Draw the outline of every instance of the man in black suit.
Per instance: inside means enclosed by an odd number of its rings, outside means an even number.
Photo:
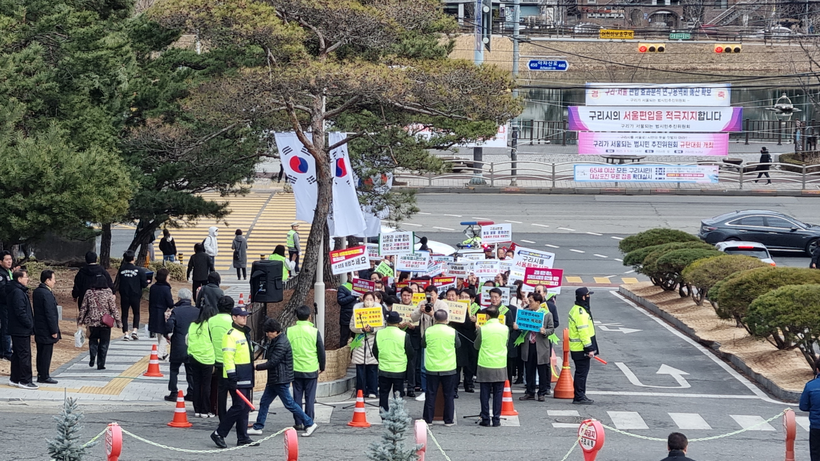
[[[40,285],[34,291],[32,296],[34,313],[34,332],[37,349],[36,359],[37,377],[37,383],[57,384],[57,381],[50,377],[50,367],[54,344],[62,338],[59,328],[57,302],[52,290],[56,282],[55,272],[51,270],[43,270],[40,276]]]
[[[31,364],[31,337],[34,332],[34,322],[32,309],[28,294],[29,290],[27,286],[29,279],[27,271],[18,269],[12,273],[13,281],[5,285],[5,291],[8,309],[9,333],[12,337],[13,349],[9,384],[24,389],[37,390],[38,386],[33,383]]]

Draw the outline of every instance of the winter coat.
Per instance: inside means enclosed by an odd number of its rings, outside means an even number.
[[[34,334],[34,321],[31,303],[29,299],[29,288],[14,280],[5,285],[5,290],[7,303],[8,327],[8,334],[11,336],[30,336]]]
[[[546,311],[542,325],[546,331],[546,335],[540,332],[533,332],[529,331],[525,332],[525,336],[524,341],[521,345],[521,359],[526,362],[530,360],[529,354],[530,350],[530,338],[533,334],[535,337],[537,365],[541,365],[550,364],[550,343],[548,337],[554,333],[554,326],[551,313]],[[511,336],[518,338],[523,330],[511,331]]]
[[[44,344],[53,344],[57,342],[61,339],[61,333],[59,327],[57,303],[56,299],[51,289],[44,283],[42,283],[33,291],[32,301],[34,313],[34,333],[36,342]],[[53,334],[57,334],[57,338],[52,337]]]
[[[12,281],[11,275],[8,271],[3,268],[0,268],[0,314],[6,312],[6,301],[5,286]],[[0,315],[0,319],[4,318],[4,316]]]
[[[385,327],[373,327],[370,332],[366,334],[366,340],[362,329],[355,328],[355,318],[352,314],[349,323],[349,329],[355,334],[357,339],[361,334],[362,345],[353,349],[352,354],[351,363],[358,365],[377,365],[378,361],[373,354],[373,349],[375,342],[376,332]],[[363,303],[357,303],[352,309],[365,307]],[[382,324],[385,324],[384,316],[382,316]]]
[[[163,335],[166,334],[165,326],[167,321],[164,316],[167,309],[172,309],[174,304],[171,287],[167,282],[158,282],[150,288],[148,305],[149,309],[149,320],[148,325],[149,331]]]
[[[209,274],[215,270],[209,256],[205,252],[200,252],[194,254],[189,260],[186,278],[192,280],[192,281],[203,282],[207,280]]]
[[[120,267],[119,271],[117,275],[120,295],[126,298],[141,296],[142,290],[148,286],[147,276],[144,268],[140,268],[132,263],[123,263]]]
[[[103,316],[107,313],[115,319],[115,326],[121,328],[122,326],[120,309],[116,306],[116,299],[113,293],[107,289],[91,289],[86,292],[80,310],[78,317],[78,325],[85,325],[89,327],[108,327],[102,321]]]
[[[196,298],[196,306],[200,308],[205,304],[213,306],[216,309],[220,298],[224,296],[223,290],[217,285],[209,282],[207,285],[202,286]]]
[[[293,366],[292,348],[286,334],[280,334],[269,343],[266,353],[267,362],[256,365],[257,370],[268,370],[267,385],[288,384],[292,382],[294,377]]]
[[[164,256],[177,255],[176,243],[173,237],[168,238],[163,238],[160,240],[159,247],[160,251],[162,252]]]
[[[340,285],[337,289],[337,301],[340,307],[340,324],[349,323],[353,313],[353,309],[357,302],[357,296],[350,291],[346,286]]]
[[[218,228],[215,226],[211,226],[209,229],[209,234],[204,241],[204,245],[205,253],[210,256],[214,257],[218,255],[218,245],[217,236]]]
[[[231,249],[234,250],[233,265],[234,268],[245,268],[247,265],[247,241],[245,237],[241,235],[237,235],[232,242]]]
[[[679,450],[672,450],[668,452],[669,456],[660,461],[695,461],[686,456],[684,452]]]
[[[78,307],[82,306],[84,295],[91,287],[93,282],[97,276],[103,276],[106,280],[108,285],[113,295],[114,291],[114,285],[110,275],[103,267],[98,264],[88,264],[80,269],[75,277],[72,292],[72,298],[77,299]]]
[[[184,299],[178,302],[172,312],[165,324],[166,335],[171,335],[170,339],[171,347],[169,362],[176,363],[184,363],[188,362],[188,355],[186,338],[191,323],[195,321],[199,314],[199,309],[191,305],[190,300]]]
[[[426,305],[426,301],[420,301],[415,311],[411,312],[411,320],[414,322],[418,321],[419,325],[417,328],[420,332],[421,337],[423,337],[427,329],[435,324],[434,316],[430,315],[426,315],[423,311]],[[447,305],[442,299],[437,299],[432,308],[431,314],[435,313],[438,310],[449,310]]]
[[[767,152],[761,154],[759,161],[760,164],[756,168],[756,170],[770,170],[770,165],[773,161],[771,154]]]

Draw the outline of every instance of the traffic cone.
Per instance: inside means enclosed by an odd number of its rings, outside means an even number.
[[[239,298],[238,303],[239,306],[244,306],[245,303],[243,298],[243,294],[241,292]]]
[[[574,399],[574,385],[569,362],[569,336],[568,329],[564,329],[563,350],[563,361],[561,373],[556,383],[553,395],[554,398],[563,399]]]
[[[372,426],[368,421],[367,423],[363,393],[361,389],[357,393],[356,402],[354,410],[353,418],[348,424],[348,426],[355,427],[361,427],[366,428]]]
[[[502,403],[501,416],[517,416],[518,412],[514,408],[513,400],[510,385],[509,380],[506,380],[504,386],[503,394],[502,399]]]
[[[551,383],[555,383],[558,381],[559,375],[556,371],[555,368],[557,362],[557,358],[555,353],[554,348],[552,348],[551,353],[550,365]]]
[[[157,344],[153,344],[151,354],[147,371],[142,376],[149,377],[163,377],[164,375],[160,372],[158,354],[157,348]]]
[[[179,390],[173,420],[166,425],[177,428],[187,428],[192,427],[192,423],[188,422],[184,398],[182,390]]]

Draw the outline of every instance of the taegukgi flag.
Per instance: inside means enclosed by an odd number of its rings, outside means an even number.
[[[359,235],[365,231],[366,226],[361,207],[359,203],[355,185],[356,185],[348,153],[348,144],[346,143],[330,151],[331,169],[333,173],[332,194],[332,203],[328,223],[331,237],[344,237],[352,235]],[[329,146],[333,146],[346,138],[346,133],[338,132],[328,132],[328,138]]]
[[[318,196],[315,160],[298,138],[295,132],[274,133],[275,141],[280,152],[280,157],[288,182],[292,186],[296,201],[296,219],[310,223],[313,221]],[[305,134],[312,138],[311,134]]]

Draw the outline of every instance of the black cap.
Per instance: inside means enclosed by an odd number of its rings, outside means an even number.
[[[761,152],[763,153],[764,152],[768,152],[767,146],[766,148],[765,146],[761,148]]]
[[[246,308],[241,306],[237,306],[237,307],[232,308],[231,313],[232,317],[233,315],[240,316],[248,316],[250,313]]]
[[[583,296],[588,294],[590,295],[595,293],[591,291],[586,287],[581,287],[575,290],[576,297],[577,296]]]
[[[387,323],[390,324],[397,324],[401,323],[402,319],[400,314],[398,312],[392,311],[388,313],[387,318]]]

